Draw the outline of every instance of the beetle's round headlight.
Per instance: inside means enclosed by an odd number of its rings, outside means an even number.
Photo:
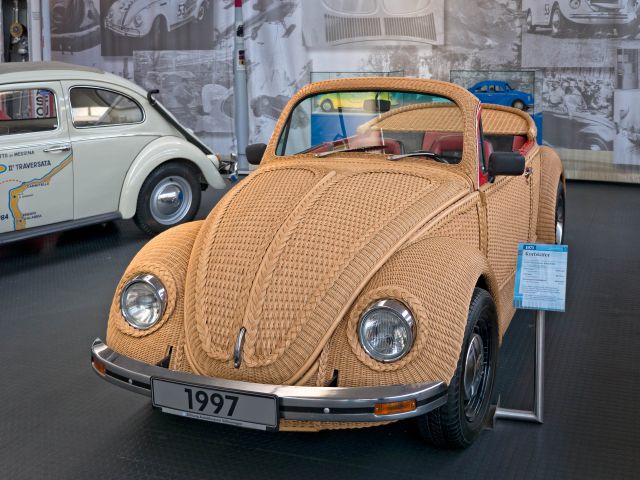
[[[140,27],[141,26],[143,22],[143,18],[141,14],[137,14],[134,18],[134,24],[136,27]]]
[[[137,329],[146,330],[154,326],[162,316],[166,306],[167,300],[167,293],[165,288],[158,278],[150,274],[146,274],[137,276],[128,282],[123,289],[120,300],[121,312],[126,321],[132,326]]]
[[[381,362],[393,362],[402,358],[411,350],[415,337],[415,321],[413,315],[406,306],[397,300],[388,299],[377,301],[366,310],[360,319],[358,327],[359,340],[364,350],[374,359]]]

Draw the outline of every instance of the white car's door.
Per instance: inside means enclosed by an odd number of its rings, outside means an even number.
[[[38,82],[0,86],[0,233],[23,230],[73,219],[73,153],[69,138],[66,107],[62,87],[59,82]]]
[[[69,97],[70,110],[69,114],[70,136],[74,151],[74,211],[76,219],[118,212],[121,190],[126,175],[134,160],[147,144],[162,134],[159,128],[150,126],[142,106],[131,96],[120,90],[110,89],[96,83],[86,82],[81,86],[68,82],[62,82]]]

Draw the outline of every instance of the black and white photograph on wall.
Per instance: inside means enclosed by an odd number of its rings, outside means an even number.
[[[640,76],[638,71],[640,55],[640,48],[619,48],[617,52],[616,77],[616,89],[613,104],[614,112],[613,117],[616,127],[616,134],[614,142],[614,163],[618,165],[633,165],[640,166]]]
[[[520,69],[521,45],[520,11],[515,0],[477,0],[473,2],[466,0],[446,0],[445,22],[446,40],[445,45],[434,48],[434,61],[439,62],[441,57],[447,64],[449,69],[479,70],[484,69]]]
[[[612,107],[614,86],[614,69],[604,68],[569,68],[567,69],[550,70],[545,72],[542,91],[542,104],[544,128],[544,142],[553,147],[579,150],[600,151],[612,151],[615,132]]]
[[[350,0],[318,0],[302,2],[304,39],[305,45],[310,48],[321,48],[341,46],[356,47],[366,45],[422,44],[439,45],[444,44],[444,0],[372,0],[361,2]]]
[[[199,134],[231,134],[233,125],[232,117],[233,107],[232,78],[230,73],[232,70],[231,59],[218,52],[206,51],[136,51],[134,57],[134,81],[146,90],[159,89],[158,99],[179,121]]]
[[[622,39],[635,37],[638,29],[638,7],[635,0],[623,0],[612,2],[597,2],[570,0],[551,1],[547,0],[522,0],[523,27],[522,32],[522,68],[541,67],[547,68],[588,67],[597,68],[606,65],[613,66],[615,55],[615,42]]]
[[[49,0],[51,24],[51,47],[53,51],[71,54],[98,46],[101,40],[100,13],[100,7],[99,0]]]
[[[525,19],[524,24],[524,34],[552,38],[630,38],[638,34],[638,6],[636,0],[604,0],[600,1],[578,0],[522,0],[522,11]]]
[[[102,31],[102,48],[101,52],[103,56],[127,56],[138,50],[208,50],[213,48],[214,37],[212,0],[167,0],[160,2],[153,0],[100,0]]]

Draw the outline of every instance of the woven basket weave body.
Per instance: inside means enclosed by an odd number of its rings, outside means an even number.
[[[458,360],[472,291],[478,283],[489,290],[496,302],[502,336],[513,314],[511,298],[518,242],[548,240],[553,229],[552,204],[563,167],[553,151],[535,146],[535,127],[528,117],[510,108],[486,107],[482,115],[485,133],[525,136],[531,144],[527,151],[527,164],[535,174],[527,177],[502,177],[492,184],[478,185],[475,124],[479,103],[466,91],[442,82],[407,80],[406,87],[450,96],[460,106],[465,134],[464,157],[460,165],[443,165],[416,157],[390,163],[384,155],[347,153],[318,159],[310,155],[275,156],[275,134],[260,168],[230,191],[203,222],[195,222],[170,230],[150,242],[132,261],[117,289],[110,315],[107,342],[117,352],[154,364],[161,360],[172,346],[171,369],[217,377],[263,383],[325,386],[337,377],[338,386],[368,386],[451,380]],[[367,355],[357,341],[357,321],[365,308],[379,298],[397,298],[408,306],[418,321],[417,335],[413,350],[399,362],[383,365]],[[123,285],[137,273],[154,273],[168,288],[170,305],[159,325],[145,332],[135,331],[122,318],[118,306]],[[311,429],[363,426],[355,424],[284,423],[282,428]],[[247,329],[240,368],[234,368],[233,348],[241,328]],[[316,83],[294,98],[283,115],[303,96],[327,87]],[[366,80],[361,88],[384,87],[390,79]]]

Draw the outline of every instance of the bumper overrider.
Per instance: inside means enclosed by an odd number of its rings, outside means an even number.
[[[279,420],[334,422],[388,422],[422,415],[439,407],[446,402],[447,384],[443,382],[418,384],[365,387],[315,387],[260,384],[202,376],[183,372],[172,371],[156,365],[150,365],[116,353],[100,340],[96,338],[91,347],[91,360],[94,371],[102,378],[118,386],[152,397],[152,404],[164,412],[182,416],[243,427],[267,430],[278,430]]]

